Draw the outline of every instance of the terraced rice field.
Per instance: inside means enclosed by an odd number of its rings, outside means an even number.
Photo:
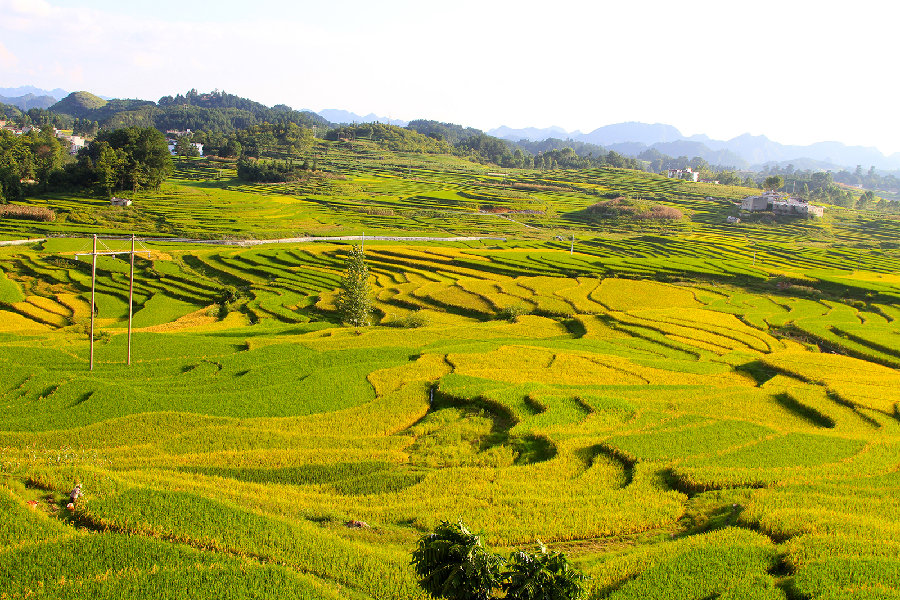
[[[900,318],[896,252],[798,244],[757,232],[755,265],[747,238],[693,227],[676,235],[596,236],[579,242],[573,254],[566,242],[538,237],[487,244],[366,244],[377,325],[359,329],[341,327],[333,310],[347,246],[310,243],[247,248],[145,242],[151,253],[136,257],[133,365],[125,365],[129,265],[119,257],[98,259],[96,367],[88,372],[90,276],[85,239],[54,238],[31,246],[0,248],[0,563],[0,597],[423,598],[408,561],[417,537],[443,520],[463,519],[496,548],[528,546],[540,540],[567,553],[588,575],[592,598],[787,599],[900,598]],[[380,178],[442,211],[462,211],[471,199],[420,189],[399,160],[396,166],[347,168],[358,186]],[[580,197],[572,188],[619,186],[632,177],[636,193],[662,193],[660,184],[624,172],[541,175],[553,195]],[[486,175],[422,163],[416,177],[489,181]],[[225,212],[191,215],[160,206],[159,212],[201,232]],[[79,481],[85,493],[73,512],[65,509],[66,494]],[[262,194],[252,189],[216,190],[250,202]],[[270,193],[273,222],[283,223],[277,192]],[[211,175],[182,169],[180,186]],[[126,241],[104,240],[111,249],[124,249]],[[707,202],[701,190],[684,197]]]

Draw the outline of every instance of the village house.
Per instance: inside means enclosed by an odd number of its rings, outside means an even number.
[[[172,156],[176,155],[176,146],[177,142],[170,140],[168,142],[168,147],[169,151]],[[198,156],[203,156],[203,144],[198,142],[192,142],[191,145],[198,150]]]
[[[127,207],[132,205],[132,200],[124,198],[112,197],[110,200],[110,205],[113,206]]]
[[[690,181],[697,182],[699,177],[699,173],[692,170],[693,169],[689,167],[685,169],[669,169],[667,177],[672,178],[681,179]]]
[[[821,218],[824,214],[824,207],[811,205],[804,201],[772,190],[758,196],[748,196],[741,201],[741,210],[752,212],[770,211],[776,214],[792,216],[815,217]]]

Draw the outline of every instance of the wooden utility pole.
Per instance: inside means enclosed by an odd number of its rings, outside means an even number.
[[[95,288],[96,272],[97,250],[97,235],[93,234],[92,267],[91,305],[90,341],[90,369],[92,372],[94,365],[94,330],[95,308]]]
[[[135,237],[132,233],[131,240],[130,263],[129,299],[128,335],[127,346],[127,364],[131,366],[132,323],[133,311],[133,298],[134,276]]]
[[[97,246],[98,238],[96,233],[93,237],[92,262],[91,291],[90,349],[90,368],[92,372],[94,365],[94,338],[96,303],[95,297],[96,281],[96,271],[97,255],[114,255],[129,253],[130,257],[129,300],[127,358],[127,364],[131,366],[131,352],[133,305],[134,271],[134,257],[136,253],[135,246],[136,239],[133,233],[131,237],[131,251],[113,251],[97,252]],[[76,259],[80,256],[88,254],[88,253],[75,254]],[[149,259],[151,251],[145,250],[147,254]]]

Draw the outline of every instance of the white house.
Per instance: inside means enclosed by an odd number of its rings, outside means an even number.
[[[668,169],[668,177],[673,178],[687,180],[697,182],[699,177],[699,173],[692,170],[693,169],[689,167],[685,169]]]

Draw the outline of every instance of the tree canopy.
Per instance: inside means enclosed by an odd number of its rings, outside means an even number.
[[[123,190],[137,191],[141,189],[158,188],[174,169],[166,139],[157,129],[130,127],[111,131],[103,131],[85,148],[78,153],[78,172],[76,176],[83,185],[91,186],[107,195]]]

